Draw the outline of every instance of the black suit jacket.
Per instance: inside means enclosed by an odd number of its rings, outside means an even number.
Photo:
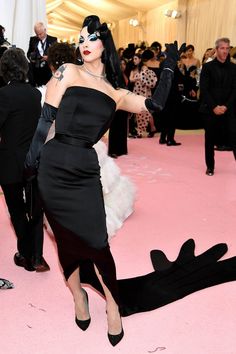
[[[48,62],[44,62],[44,66],[42,67],[38,65],[35,61],[36,58],[40,58],[41,56],[38,49],[39,38],[36,36],[34,36],[30,38],[28,51],[27,52],[27,56],[30,61],[30,66],[29,77],[30,81],[34,86],[36,85],[40,86],[44,85],[50,80],[51,76],[51,71],[47,63]],[[48,49],[53,43],[57,41],[57,39],[58,38],[47,35],[45,42],[44,53],[44,55],[47,55]]]
[[[30,36],[29,47],[27,52],[27,56],[30,61],[30,59],[31,53],[35,53],[39,54],[38,48],[38,44],[40,40],[39,39],[37,36],[32,36],[31,38]],[[49,35],[47,35],[46,39],[45,50],[44,54],[47,55],[48,48],[55,42],[57,41],[57,38]]]
[[[13,82],[0,89],[0,169],[0,184],[4,184],[21,182],[23,177],[24,162],[27,153],[39,119],[41,111],[41,92],[27,83]]]
[[[228,108],[227,110],[227,114],[230,115],[234,114],[235,105],[236,101],[236,65],[232,63],[227,59],[225,63],[222,63],[215,59],[210,62],[203,65],[200,78],[200,112],[203,113],[213,115],[213,109],[218,105],[224,105]]]

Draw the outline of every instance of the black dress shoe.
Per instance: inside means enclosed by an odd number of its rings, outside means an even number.
[[[80,320],[76,317],[75,316],[75,321],[77,325],[80,329],[84,331],[89,327],[91,320],[91,318],[90,318],[86,320]],[[86,299],[87,305],[87,309],[89,305],[88,296],[87,292],[83,289],[82,290],[84,291]]]
[[[157,132],[155,129],[154,131],[150,131],[147,136],[149,138],[153,138],[156,132]]]
[[[214,174],[214,169],[211,168],[207,168],[206,173],[206,175],[211,176],[215,175]]]
[[[167,140],[165,139],[160,139],[159,142],[159,144],[166,144],[167,142]]]
[[[43,257],[41,257],[33,259],[32,264],[33,266],[37,273],[38,272],[42,272],[49,271],[50,269],[49,265],[47,263]]]
[[[30,260],[27,259],[18,252],[16,254],[15,252],[14,258],[14,262],[17,266],[22,267],[26,270],[29,271],[35,271],[35,269],[32,264]]]
[[[108,333],[108,337],[109,341],[112,345],[113,346],[117,345],[122,339],[124,335],[124,332],[122,327],[122,331],[118,334],[116,335],[112,335]]]
[[[179,143],[174,140],[172,141],[167,141],[167,146],[178,146],[182,144],[180,143]]]

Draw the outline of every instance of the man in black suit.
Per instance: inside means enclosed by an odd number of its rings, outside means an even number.
[[[50,79],[52,74],[47,62],[47,53],[48,49],[53,43],[57,41],[58,38],[47,35],[46,28],[42,22],[37,22],[34,27],[34,29],[36,36],[30,37],[29,46],[27,53],[27,56],[30,61],[30,64],[32,72],[34,83],[37,86],[41,86],[46,84]]]
[[[24,198],[25,186],[23,175],[24,169],[24,162],[41,113],[41,93],[26,82],[28,70],[28,62],[22,49],[16,48],[9,48],[2,56],[0,62],[0,70],[7,85],[0,89],[0,185],[4,194],[11,220],[17,239],[17,247],[18,251],[14,257],[15,264],[24,268],[29,271],[45,271],[50,269],[42,256],[43,236],[43,214],[42,209],[36,209],[35,218],[29,219]]]
[[[236,99],[236,65],[231,62],[229,54],[230,48],[230,42],[228,38],[221,38],[216,41],[216,57],[214,60],[203,65],[200,78],[200,111],[203,115],[204,126],[205,130],[205,160],[207,168],[206,173],[209,177],[214,175],[215,162],[214,157],[214,146],[217,142],[217,138],[222,134],[223,129],[227,128],[226,132],[232,147],[235,158],[236,158],[236,117],[235,113]]]

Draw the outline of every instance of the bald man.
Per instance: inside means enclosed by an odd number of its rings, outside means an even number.
[[[35,36],[30,37],[29,48],[27,52],[27,56],[30,61],[30,65],[32,72],[33,78],[33,82],[35,86],[40,86],[44,85],[48,82],[51,77],[51,71],[47,63],[47,50],[53,43],[57,41],[57,38],[51,36],[47,34],[46,28],[42,22],[37,22],[34,27]]]

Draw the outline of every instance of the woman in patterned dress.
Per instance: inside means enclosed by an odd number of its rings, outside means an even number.
[[[133,58],[135,68],[131,71],[129,81],[134,83],[133,93],[143,96],[149,99],[152,95],[151,89],[155,87],[157,82],[157,78],[154,72],[144,65],[140,54],[135,54]],[[152,132],[156,131],[152,114],[147,111],[136,114],[137,132],[137,137],[142,138],[146,131],[148,124],[150,124],[150,131]]]

